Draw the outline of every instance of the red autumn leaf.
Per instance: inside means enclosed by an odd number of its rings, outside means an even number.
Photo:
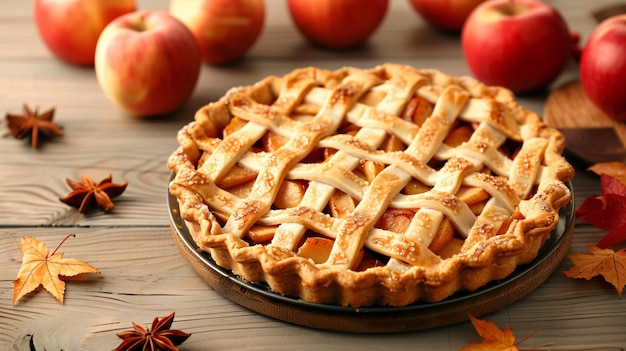
[[[610,230],[597,244],[598,247],[604,249],[614,246],[626,241],[626,224],[622,224]]]
[[[626,196],[626,184],[621,180],[609,174],[604,173],[600,177],[600,187],[603,194],[606,195],[608,194],[620,196]]]
[[[576,214],[579,219],[588,223],[598,228],[609,232],[598,244],[599,247],[606,248],[620,243],[626,241],[626,202],[626,185],[616,178],[603,172],[600,181],[603,195],[599,196],[592,196],[586,199],[576,211]]]
[[[580,207],[576,211],[576,215],[579,219],[589,223],[595,226],[602,225],[602,213],[606,205],[606,203],[603,196],[599,195],[595,196],[591,196],[584,200]]]
[[[469,317],[477,332],[483,340],[481,344],[471,343],[466,347],[463,348],[459,351],[518,351],[515,342],[515,338],[510,327],[507,326],[504,330],[500,330],[492,321],[485,321],[475,318],[470,313]]]
[[[582,278],[588,280],[600,275],[608,282],[612,284],[616,289],[619,297],[621,298],[623,289],[626,284],[626,247],[616,251],[609,249],[603,249],[596,246],[592,246],[588,248],[591,253],[575,253],[569,256],[574,264],[569,270],[564,272],[567,277],[574,278]]]
[[[577,217],[581,220],[586,222],[600,229],[609,231],[626,223],[626,196],[621,196],[610,194],[599,197],[591,197],[586,199],[576,212]]]

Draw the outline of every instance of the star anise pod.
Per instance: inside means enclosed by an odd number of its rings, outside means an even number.
[[[73,207],[77,207],[79,212],[84,213],[90,209],[94,203],[103,211],[107,212],[114,208],[114,204],[111,199],[122,194],[127,185],[127,182],[121,183],[112,183],[112,175],[110,174],[95,185],[91,178],[83,176],[80,183],[66,178],[67,184],[74,190],[59,200]]]
[[[170,329],[174,318],[175,312],[159,320],[158,317],[155,317],[150,328],[148,329],[133,322],[133,329],[116,334],[119,338],[123,339],[122,343],[114,351],[154,351],[158,350],[167,351],[176,351],[180,350],[176,346],[185,341],[191,334],[186,333],[179,330],[174,330]]]
[[[6,114],[7,125],[14,137],[18,139],[22,139],[29,135],[31,136],[31,144],[33,148],[37,148],[40,137],[40,134],[50,138],[63,136],[63,131],[54,123],[52,121],[54,114],[54,108],[51,109],[41,114],[39,114],[37,109],[33,110],[30,109],[27,104],[23,104],[23,115]]]

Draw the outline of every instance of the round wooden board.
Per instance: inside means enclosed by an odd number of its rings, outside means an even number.
[[[547,99],[544,110],[544,117],[546,124],[562,131],[566,138],[567,149],[577,156],[590,163],[613,161],[622,161],[626,156],[626,124],[612,119],[596,107],[588,98],[580,82],[576,80],[564,84],[551,93]]]
[[[231,272],[216,265],[207,253],[199,251],[180,216],[176,199],[169,194],[170,222],[173,238],[183,257],[196,273],[211,287],[230,300],[255,312],[286,322],[308,327],[327,330],[358,333],[389,333],[422,330],[458,323],[468,319],[468,314],[478,317],[493,312],[522,298],[541,285],[557,268],[568,252],[573,230],[573,201],[561,209],[559,223],[533,263],[520,267],[505,280],[492,283],[474,292],[454,296],[438,303],[418,303],[403,307],[374,307],[356,308],[310,303],[271,292],[264,283],[251,283],[234,276]]]

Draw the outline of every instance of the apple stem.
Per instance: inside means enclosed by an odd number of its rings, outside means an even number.
[[[68,234],[58,245],[54,250],[50,256],[54,256],[57,251],[69,237],[75,237],[75,234]]]
[[[139,18],[139,22],[137,30],[141,32],[147,30],[147,27],[144,16],[140,16]]]
[[[526,11],[520,6],[522,5],[518,6],[516,1],[514,0],[509,0],[509,2],[510,6],[502,6],[501,9],[503,13],[509,16],[515,16],[523,13]]]

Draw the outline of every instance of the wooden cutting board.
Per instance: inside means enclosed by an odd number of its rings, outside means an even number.
[[[566,147],[568,151],[590,163],[617,161],[626,161],[626,124],[612,119],[597,108],[588,98],[580,82],[576,80],[561,86],[550,94],[545,104],[544,115],[546,124],[562,131],[566,138]]]

